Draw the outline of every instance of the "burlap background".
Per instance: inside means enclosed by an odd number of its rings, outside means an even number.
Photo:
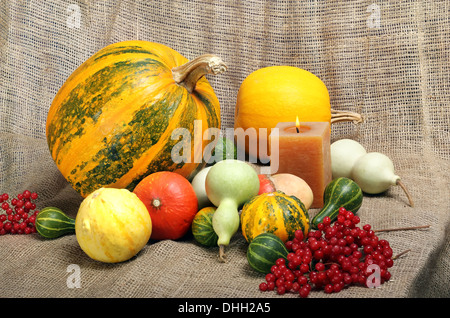
[[[309,297],[450,297],[449,275],[450,271],[449,136],[450,28],[449,21],[450,5],[448,1],[259,1],[164,0],[158,1],[109,0],[33,1],[1,0],[0,12],[0,191],[14,195],[26,189],[40,192],[39,206],[57,205],[74,217],[81,199],[60,175],[49,154],[45,138],[46,115],[54,95],[73,70],[97,50],[111,43],[123,40],[138,39],[163,43],[177,50],[190,59],[204,53],[213,53],[222,57],[229,67],[228,73],[209,78],[221,102],[223,127],[232,127],[236,94],[243,78],[260,67],[281,64],[297,66],[315,73],[327,84],[334,109],[357,111],[365,117],[364,124],[343,123],[333,125],[332,139],[351,138],[358,140],[370,151],[380,151],[390,156],[415,200],[416,208],[410,208],[400,188],[395,187],[382,195],[366,197],[359,213],[363,222],[381,228],[431,224],[431,229],[380,233],[380,237],[390,241],[395,253],[410,249],[409,253],[397,260],[392,270],[392,280],[376,289],[352,287],[337,294],[314,292]],[[108,265],[91,260],[81,251],[74,235],[54,240],[43,240],[37,235],[8,235],[0,237],[0,296],[5,297],[279,297],[274,293],[260,293],[257,286],[264,278],[251,270],[245,259],[246,243],[239,233],[233,239],[228,251],[229,263],[218,263],[216,248],[207,249],[196,244],[189,236],[182,240],[150,242],[136,258],[122,264]],[[71,263],[81,267],[81,288],[69,288],[67,284]],[[299,297],[290,293],[282,297]]]

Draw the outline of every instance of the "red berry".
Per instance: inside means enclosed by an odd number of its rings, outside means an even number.
[[[285,281],[284,286],[286,291],[290,291],[292,287],[292,283],[293,285],[292,281]]]
[[[309,244],[310,249],[313,251],[315,251],[319,249],[320,247],[320,243],[315,240],[314,238],[314,241],[312,237],[310,240],[311,242]]]
[[[15,231],[19,230],[20,226],[20,224],[16,222],[13,223],[13,228]]]
[[[300,266],[300,271],[303,273],[307,273],[309,271],[309,267],[308,263],[302,263]]]
[[[274,282],[276,278],[274,274],[273,273],[270,273],[266,274],[265,278],[267,282],[272,282],[270,281]]]
[[[277,292],[280,296],[281,295],[285,294],[286,290],[287,289],[283,286],[285,285],[279,285],[281,286],[277,286]]]
[[[278,266],[274,265],[272,265],[270,271],[270,272],[274,274],[276,270],[277,271],[278,270]]]
[[[276,279],[275,284],[277,288],[283,285],[284,285],[285,279],[282,277],[280,277]]]
[[[311,290],[306,287],[302,287],[299,291],[299,293],[300,297],[304,298],[308,297],[310,291]]]
[[[297,278],[298,283],[302,286],[307,284],[308,283],[308,279],[307,277],[302,275],[303,276],[298,277],[298,280]]]
[[[30,201],[26,201],[24,205],[25,208],[28,209],[32,209],[33,205]]]
[[[277,262],[275,263],[277,266],[284,265],[286,260],[283,258],[279,258],[275,261]]]
[[[324,289],[325,293],[332,293],[334,290],[334,288],[332,284],[327,284]]]
[[[323,258],[324,256],[324,252],[321,250],[316,250],[314,253],[314,259],[319,260]]]
[[[285,247],[286,247],[288,251],[292,250],[293,241],[292,243],[292,241],[288,241],[285,243]]]
[[[268,290],[268,286],[267,283],[263,282],[264,283],[260,283],[259,288],[261,291],[266,291]]]
[[[22,230],[26,230],[24,229],[27,228],[27,223],[23,222],[21,224],[20,222],[20,227]]]
[[[299,241],[303,241],[304,237],[304,234],[302,230],[296,230],[294,234],[296,239]]]

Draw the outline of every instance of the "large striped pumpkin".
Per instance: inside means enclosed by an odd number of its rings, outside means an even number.
[[[295,230],[302,230],[306,238],[310,228],[310,222],[308,212],[301,200],[294,196],[289,196],[280,191],[268,193],[264,193],[254,197],[245,203],[241,212],[241,227],[243,236],[249,243],[260,234],[265,233],[271,233],[277,236],[284,242],[294,239]]]
[[[205,55],[190,61],[174,50],[161,44],[143,41],[126,41],[110,45],[102,49],[87,60],[74,71],[59,90],[53,101],[47,116],[46,132],[47,140],[51,155],[62,174],[83,197],[102,187],[126,188],[132,190],[142,178],[156,171],[174,171],[190,179],[204,164],[202,158],[204,148],[210,141],[202,140],[203,132],[210,127],[220,128],[220,108],[218,99],[204,75],[211,73],[218,74],[227,68],[220,59],[212,55]],[[192,154],[179,162],[172,160],[171,153],[173,146],[179,143],[189,146],[180,151],[180,155]],[[172,137],[172,132],[178,128],[186,128],[190,134],[191,142],[184,144],[186,135],[176,134]],[[194,126],[201,142],[194,144]]]

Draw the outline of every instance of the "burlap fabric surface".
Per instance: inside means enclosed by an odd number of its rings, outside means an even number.
[[[333,109],[359,112],[365,119],[363,124],[343,123],[333,125],[332,139],[351,138],[359,141],[370,151],[384,152],[393,160],[397,171],[409,189],[416,204],[412,209],[399,186],[381,195],[366,196],[359,212],[362,222],[371,224],[375,229],[427,225],[431,225],[430,229],[379,233],[379,237],[389,241],[396,254],[406,250],[411,251],[399,258],[392,269],[392,279],[378,288],[351,287],[339,293],[328,295],[322,292],[312,292],[309,297],[450,297],[449,183],[450,135],[449,126],[450,34],[448,1],[213,1],[206,0],[116,1],[28,1],[2,0],[0,11],[0,191],[14,195],[27,189],[39,192],[38,206],[58,206],[74,218],[81,199],[60,174],[50,156],[45,139],[45,122],[48,109],[56,92],[70,74],[89,56],[110,43],[132,39],[148,40],[168,45],[190,59],[205,53],[215,53],[229,65],[227,73],[209,78],[221,103],[223,127],[233,127],[235,100],[239,86],[246,76],[260,67],[283,64],[301,67],[319,76],[328,87]],[[151,242],[131,261],[113,265],[94,261],[82,252],[74,235],[46,241],[37,235],[6,235],[0,237],[0,294],[4,297],[249,297],[299,297],[293,294],[279,296],[273,292],[260,293],[257,286],[264,278],[249,267],[245,257],[247,244],[239,232],[227,250],[228,262],[224,264],[217,260],[218,249],[198,246],[189,235],[181,240]],[[72,263],[79,266],[82,280],[79,288],[67,285]]]

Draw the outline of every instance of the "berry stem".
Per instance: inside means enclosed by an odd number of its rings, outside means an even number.
[[[424,225],[422,226],[406,227],[398,228],[394,228],[384,229],[374,230],[374,232],[388,232],[392,231],[407,230],[413,230],[417,229],[428,228],[432,226],[430,225]]]
[[[409,250],[406,250],[400,253],[395,256],[392,257],[392,260],[396,260],[397,259],[403,255],[411,251],[411,249],[407,249]]]

